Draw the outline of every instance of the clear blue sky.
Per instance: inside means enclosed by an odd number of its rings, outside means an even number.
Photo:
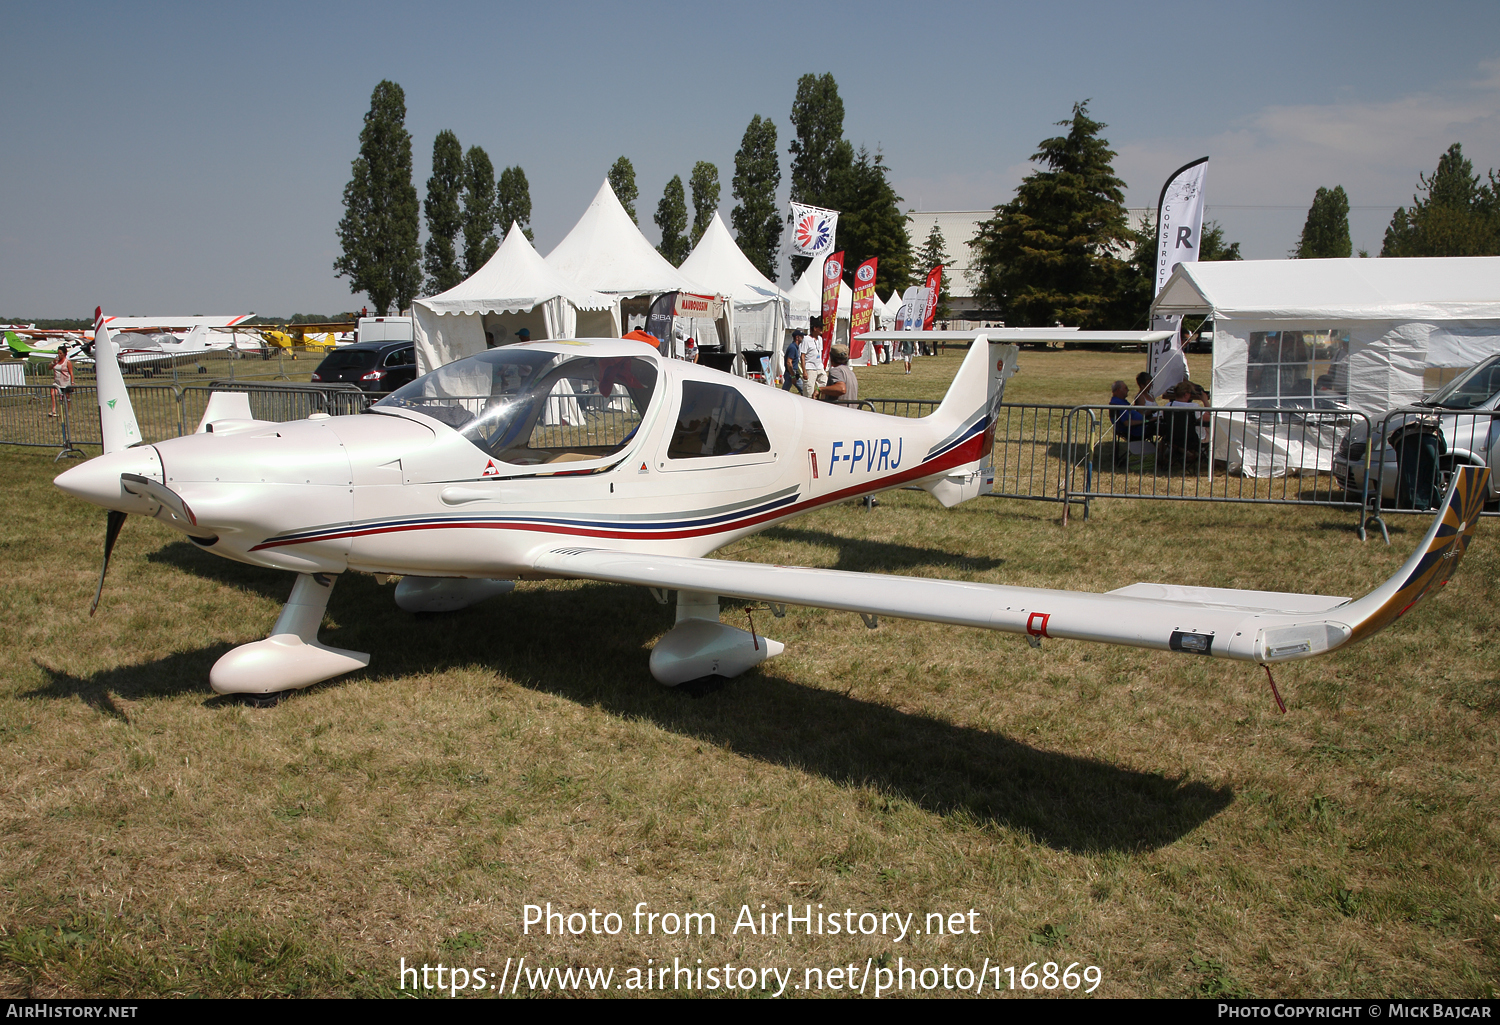
[[[83,316],[99,303],[120,314],[339,312],[362,302],[332,270],[342,195],[373,86],[388,77],[405,88],[419,194],[424,191],[434,134],[445,128],[486,149],[497,167],[520,163],[531,179],[537,247],[544,255],[573,225],[616,156],[629,155],[637,168],[642,226],[655,242],[650,216],[667,180],[704,158],[719,165],[727,220],[734,153],[752,114],[775,120],[786,176],[790,105],[799,75],[832,71],[842,91],[850,141],[883,150],[906,208],[979,210],[1009,200],[1037,144],[1083,98],[1106,129],[1131,206],[1154,205],[1163,177],[1186,160],[1209,153],[1208,208],[1251,258],[1281,258],[1295,243],[1315,187],[1341,183],[1350,194],[1355,245],[1378,251],[1384,226],[1450,142],[1461,141],[1478,170],[1500,167],[1500,4],[1488,3],[1363,3],[751,4],[147,4],[6,3],[0,10],[0,136],[6,144],[0,187],[0,316]]]

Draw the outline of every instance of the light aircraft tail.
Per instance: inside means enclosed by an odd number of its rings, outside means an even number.
[[[32,351],[32,347],[13,332],[7,330],[4,334],[6,344],[14,355],[20,357],[26,356]]]
[[[1006,381],[1015,371],[1017,347],[1013,345],[992,345],[981,332],[975,338],[946,395],[930,419],[938,423],[952,425],[952,432],[941,444],[966,444],[979,437],[975,459],[951,468],[941,475],[917,482],[948,508],[988,492],[993,482],[992,458],[996,417]]]
[[[101,307],[96,307],[94,334],[94,359],[104,453],[110,453],[122,450],[140,442],[142,438],[118,361],[117,350],[106,326]]]

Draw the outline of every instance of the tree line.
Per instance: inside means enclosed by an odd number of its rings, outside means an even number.
[[[974,252],[971,287],[985,308],[1017,326],[1066,325],[1098,329],[1143,327],[1153,297],[1156,251],[1154,222],[1130,225],[1104,124],[1089,116],[1087,99],[1075,104],[1062,134],[1043,140],[1031,159],[1039,165],[966,243]],[[344,198],[345,214],[338,227],[343,252],[333,266],[380,313],[406,308],[417,295],[444,292],[484,266],[513,222],[531,239],[529,184],[519,164],[496,173],[491,159],[479,145],[464,151],[454,131],[437,134],[424,204],[428,239],[419,250],[419,207],[412,179],[411,139],[405,128],[404,94],[397,84],[383,80],[374,90]],[[801,76],[790,113],[789,180],[791,200],[840,211],[836,246],[845,252],[845,279],[867,258],[879,257],[876,285],[882,295],[918,282],[930,267],[952,261],[935,221],[923,243],[914,243],[882,153],[855,146],[844,136],[844,105],[832,74]],[[1422,175],[1411,206],[1396,209],[1386,233],[1380,256],[1500,255],[1500,178],[1493,169],[1482,180],[1456,142],[1442,157],[1432,177]],[[731,223],[738,246],[763,274],[774,281],[787,221],[777,197],[782,178],[776,123],[757,112],[746,128],[734,158]],[[682,265],[720,206],[719,167],[701,159],[694,164],[685,187],[681,174],[668,180],[653,219],[662,235],[657,250],[676,267]],[[1293,258],[1351,257],[1348,196],[1341,185],[1316,190]],[[639,194],[632,162],[622,154],[606,177],[633,222]],[[1222,225],[1209,221],[1202,231],[1198,260],[1239,260],[1239,244],[1227,241]],[[950,280],[945,273],[938,316],[948,316]],[[795,281],[810,261],[794,256],[790,261]]]

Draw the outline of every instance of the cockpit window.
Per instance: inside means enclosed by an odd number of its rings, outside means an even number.
[[[492,457],[518,466],[602,459],[622,449],[635,435],[654,393],[658,373],[650,360],[632,357],[577,357],[519,347],[504,347],[456,361],[413,381],[378,403],[376,407],[413,409],[451,426]]]
[[[770,442],[760,417],[742,393],[732,387],[689,381],[683,384],[683,396],[677,422],[668,449],[670,459],[700,458],[770,452]]]

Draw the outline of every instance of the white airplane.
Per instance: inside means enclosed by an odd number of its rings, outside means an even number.
[[[1394,577],[1362,599],[1142,583],[1101,594],[720,561],[705,557],[720,547],[813,508],[915,483],[948,507],[981,494],[1004,380],[1014,370],[1015,346],[992,344],[980,331],[938,410],[924,419],[893,417],[808,400],[618,340],[555,340],[508,345],[453,362],[405,386],[361,415],[276,423],[251,420],[244,395],[216,395],[197,434],[143,446],[110,344],[96,346],[105,453],[58,476],[60,489],[108,510],[101,592],[111,548],[128,513],[155,517],[219,556],[297,574],[289,600],[268,637],[228,651],[209,672],[215,692],[261,695],[307,686],[367,665],[370,655],[323,646],[316,637],[337,575],[352,570],[401,576],[396,603],[412,611],[457,610],[513,588],[516,580],[584,578],[676,590],[676,624],[655,646],[649,661],[654,678],[669,686],[712,675],[733,677],[784,649],[777,641],[719,622],[720,596],[822,607],[1004,631],[1029,637],[1090,640],[1268,664],[1319,655],[1372,635],[1448,579],[1471,538],[1483,501],[1486,469],[1460,468],[1425,541]]]

